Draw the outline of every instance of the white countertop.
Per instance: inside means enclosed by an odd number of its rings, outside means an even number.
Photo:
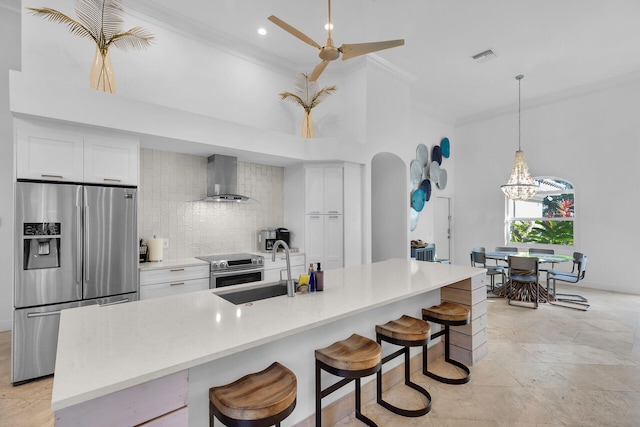
[[[325,291],[294,296],[282,296],[236,306],[215,295],[215,289],[104,307],[90,306],[64,310],[61,315],[52,399],[52,410],[57,410],[215,360],[232,354],[397,301],[412,297],[482,273],[483,269],[411,260],[395,259],[377,263],[325,271]],[[253,287],[257,283],[249,283],[236,288]]]
[[[147,262],[139,264],[139,271],[145,271],[171,268],[184,267],[205,265],[209,265],[209,262],[201,260],[197,258],[192,257],[190,258],[174,259],[159,261],[161,262]]]

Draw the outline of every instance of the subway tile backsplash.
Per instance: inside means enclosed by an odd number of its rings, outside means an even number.
[[[284,168],[238,161],[238,193],[259,200],[259,204],[245,204],[195,201],[206,196],[206,177],[207,157],[196,156],[150,149],[140,149],[140,169],[138,233],[145,240],[154,236],[169,239],[169,248],[163,251],[163,259],[173,259],[204,255],[258,251],[257,239],[259,230],[276,228],[283,225],[283,184]]]

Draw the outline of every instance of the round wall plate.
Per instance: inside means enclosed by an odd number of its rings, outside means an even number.
[[[442,154],[440,146],[437,145],[433,147],[432,152],[432,162],[437,162],[438,164],[442,164]]]
[[[429,201],[430,199],[432,189],[431,187],[431,183],[429,179],[424,179],[420,185],[420,190],[421,188],[425,195],[425,201]]]
[[[411,164],[410,165],[410,179],[412,184],[416,184],[420,182],[422,179],[424,166],[417,160],[412,160]]]
[[[422,164],[423,168],[427,166],[428,160],[428,153],[429,155],[428,149],[425,144],[420,144],[417,146],[416,153],[416,160]]]
[[[441,167],[440,172],[440,176],[437,185],[439,189],[445,189],[445,188],[447,184],[447,173],[446,169],[442,169]]]
[[[415,190],[414,191],[411,198],[411,207],[414,209],[418,212],[422,211],[425,201],[425,194],[422,189],[419,188]]]
[[[444,137],[442,139],[440,144],[442,156],[445,158],[449,158],[450,156],[450,142],[448,138]]]
[[[433,161],[432,161],[429,167],[429,179],[437,186],[440,178],[441,172],[441,170],[440,166],[437,162]]]

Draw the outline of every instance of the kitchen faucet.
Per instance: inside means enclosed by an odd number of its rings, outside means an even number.
[[[276,257],[276,253],[279,246],[282,246],[285,252],[286,259],[287,275],[286,285],[287,287],[287,294],[290,298],[295,296],[295,289],[293,281],[291,277],[290,255],[289,248],[286,242],[282,240],[278,240],[273,244],[272,251],[272,261],[276,262],[275,261]]]

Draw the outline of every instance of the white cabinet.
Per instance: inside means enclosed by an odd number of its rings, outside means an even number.
[[[84,141],[84,182],[123,185],[137,185],[138,179],[138,144],[130,140],[111,138],[86,137]]]
[[[80,182],[136,186],[138,182],[138,138],[119,135],[112,135],[90,130],[35,121],[16,120],[16,140],[17,178],[65,182]]]
[[[16,140],[17,179],[28,179],[67,182],[83,182],[83,137],[73,133],[20,121],[16,130]]]
[[[209,265],[201,265],[197,266],[177,267],[148,270],[140,271],[140,298],[141,300],[178,294],[209,289]]]
[[[307,263],[313,263],[315,269],[320,261],[323,270],[327,270],[344,267],[343,256],[344,236],[342,215],[306,215],[305,235],[306,241],[305,250],[307,254]]]
[[[276,256],[276,261],[272,261],[271,256],[265,254],[264,265],[264,281],[275,281],[280,280],[281,274],[283,279],[286,279],[286,255],[278,253]],[[294,253],[296,254],[290,254],[290,262],[292,279],[298,278],[300,274],[305,274],[309,270],[305,266],[305,254]]]
[[[343,167],[305,167],[305,213],[310,215],[321,214],[343,214]]]

